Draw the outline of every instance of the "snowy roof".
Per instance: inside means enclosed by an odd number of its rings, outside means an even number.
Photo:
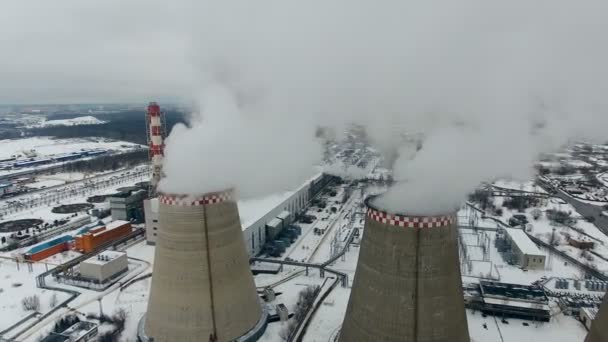
[[[534,309],[548,310],[550,309],[548,305],[543,303],[537,302],[527,302],[515,300],[501,299],[484,297],[484,302],[488,304],[499,305],[504,305],[523,308]]]
[[[278,216],[277,214],[277,218],[280,219],[284,220],[288,218],[289,218],[290,214],[290,212],[288,211],[282,211]]]
[[[111,251],[105,251],[101,253],[90,258],[85,260],[83,263],[92,264],[96,264],[103,265],[116,259],[124,255],[126,255],[127,254],[123,252]]]
[[[261,198],[242,200],[238,200],[238,207],[243,229],[245,229],[263,217],[270,211],[288,199],[295,192],[290,191],[279,194],[275,194]]]
[[[588,316],[591,320],[595,319],[596,316],[599,310],[597,309],[599,308],[591,307],[584,307],[580,309],[586,314],[587,318]]]
[[[105,234],[107,232],[114,229],[124,226],[125,224],[129,224],[131,222],[121,220],[118,220],[111,222],[106,225],[104,230],[102,230],[98,232],[93,233],[93,235]]]
[[[505,228],[506,233],[510,236],[511,240],[516,244],[519,249],[523,254],[532,255],[544,255],[523,230],[519,229],[511,228]]]

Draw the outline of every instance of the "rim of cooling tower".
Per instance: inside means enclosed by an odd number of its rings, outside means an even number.
[[[367,208],[366,217],[380,223],[407,228],[437,228],[449,226],[456,223],[456,213],[444,214],[420,215],[414,215],[402,213],[391,213],[386,210],[379,207],[372,202],[381,195],[373,195],[366,198],[364,202]]]
[[[223,191],[211,192],[201,195],[189,195],[179,194],[159,193],[159,202],[166,205],[175,206],[201,206],[226,202],[234,200],[234,189],[229,189]]]

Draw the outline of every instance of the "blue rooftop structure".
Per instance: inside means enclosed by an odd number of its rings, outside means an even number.
[[[34,254],[54,246],[63,243],[70,241],[74,239],[72,236],[66,235],[68,236],[64,236],[51,240],[39,245],[32,248],[27,252],[24,254]]]

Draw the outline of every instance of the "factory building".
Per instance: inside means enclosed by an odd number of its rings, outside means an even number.
[[[590,330],[584,342],[603,342],[608,341],[608,294],[605,294],[603,302],[595,318],[591,324]]]
[[[294,191],[271,195],[263,198],[243,200],[238,201],[238,205],[243,233],[249,257],[253,257],[261,252],[266,241],[272,238],[266,235],[275,231],[267,226],[273,221],[279,228],[288,224],[298,216],[300,212],[306,208],[309,201],[336,177],[319,173],[307,181]],[[159,225],[159,208],[158,199],[152,199],[144,201],[147,244],[155,244],[158,235]]]
[[[505,236],[510,243],[512,256],[514,262],[523,268],[530,269],[544,269],[546,257],[523,230],[515,228],[504,228]]]
[[[268,312],[258,296],[250,269],[237,205],[230,192],[226,191],[197,197],[166,195],[159,196],[159,226],[156,244],[153,275],[147,313],[142,320],[139,338],[144,341],[164,342],[173,341],[191,342],[210,341],[255,341],[265,330]]]
[[[539,285],[527,285],[504,283],[489,281],[480,281],[479,285],[480,287],[481,295],[477,306],[472,306],[472,308],[482,311],[484,313],[501,317],[510,317],[527,320],[538,321],[549,321],[551,317],[551,311],[549,305],[549,300],[544,291]]]
[[[456,214],[450,213],[445,215],[417,216],[389,213],[374,205],[375,196],[366,200],[367,210],[361,249],[350,297],[340,335],[340,342],[358,341],[415,342],[470,342],[464,303],[458,252]]]
[[[123,252],[109,251],[105,251],[82,262],[79,269],[81,277],[88,279],[96,283],[105,283],[122,274],[128,270],[128,261],[127,254]]]
[[[10,194],[16,191],[16,187],[13,183],[7,182],[0,182],[0,197]]]
[[[72,245],[73,240],[74,240],[72,236],[61,236],[63,237],[56,238],[33,247],[29,250],[23,254],[24,259],[30,261],[40,261],[56,254],[64,252],[70,250]]]
[[[119,239],[128,235],[132,232],[132,227],[130,223],[126,221],[114,221],[104,226],[93,228],[82,234],[76,235],[75,240],[74,248],[83,253],[89,253],[94,251],[102,246],[106,243]]]
[[[110,207],[112,219],[115,220],[134,221],[139,222],[143,221],[143,202],[147,195],[146,190],[129,190],[131,191],[126,191],[115,194],[109,197],[108,200]]]

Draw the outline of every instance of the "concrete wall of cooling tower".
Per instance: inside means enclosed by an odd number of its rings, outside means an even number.
[[[584,342],[604,342],[608,341],[608,293],[605,294],[603,303],[596,317],[591,326],[591,328]]]
[[[469,342],[469,338],[458,257],[456,215],[429,218],[389,215],[371,207],[368,200],[368,209],[359,259],[357,266],[351,294],[340,336],[340,342],[358,341],[423,342]]]
[[[234,201],[230,200],[219,203],[200,205],[200,201],[195,201],[193,205],[168,204],[174,200],[161,197],[159,207],[160,226],[158,232],[150,297],[144,332],[156,342],[174,341],[193,342],[207,341],[215,329],[217,333],[217,341],[230,341],[243,335],[253,328],[260,319],[262,311],[250,270],[237,207]]]

